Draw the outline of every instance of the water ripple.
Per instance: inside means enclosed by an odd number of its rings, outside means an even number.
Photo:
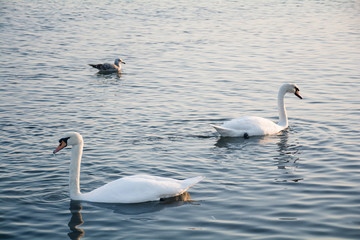
[[[354,1],[270,2],[241,1],[237,2],[179,1],[175,4],[131,1],[121,4],[73,1],[61,2],[20,1],[8,3],[3,1],[0,10],[0,50],[2,54],[0,98],[0,167],[1,239],[78,239],[84,237],[91,239],[183,239],[359,239],[359,142],[359,50],[358,5]],[[183,197],[164,201],[129,205],[80,203],[69,200],[68,185],[69,150],[64,150],[54,157],[52,152],[65,131],[79,131],[85,139],[81,176],[81,190],[87,192],[117,178],[134,174],[150,174],[181,179],[199,175],[206,176],[205,180],[189,189],[190,199]],[[290,128],[277,135],[251,138],[221,138],[209,124],[217,124],[242,115],[257,115],[277,121],[276,97],[279,86],[286,82],[298,83],[304,97],[301,101],[290,95],[285,98]],[[127,61],[122,74],[99,75],[86,64],[95,61],[111,61],[118,56]]]

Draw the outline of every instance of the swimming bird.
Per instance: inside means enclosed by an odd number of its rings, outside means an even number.
[[[284,101],[284,97],[286,93],[294,93],[298,98],[302,99],[302,97],[299,93],[300,90],[296,84],[285,84],[280,87],[278,94],[278,101],[279,121],[277,124],[270,120],[261,117],[251,116],[246,116],[228,121],[221,125],[222,126],[210,125],[215,128],[220,135],[224,137],[242,137],[247,138],[251,136],[258,136],[275,134],[287,128],[288,126],[288,120]]]
[[[71,132],[65,134],[59,141],[59,145],[53,152],[54,154],[69,145],[72,146],[71,155],[69,178],[70,198],[73,200],[80,200],[92,202],[111,203],[135,203],[151,201],[156,201],[165,198],[177,196],[182,194],[193,185],[205,178],[201,176],[180,180],[165,177],[161,177],[146,175],[135,175],[124,177],[108,183],[88,193],[80,193],[80,169],[83,147],[83,138],[78,132]]]
[[[126,64],[121,58],[117,58],[116,60],[115,58],[114,64],[107,63],[99,64],[90,64],[88,65],[99,70],[99,73],[109,73],[120,72],[121,70],[121,63]]]

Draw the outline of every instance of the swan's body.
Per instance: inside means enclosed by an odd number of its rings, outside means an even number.
[[[278,95],[278,101],[279,121],[277,124],[270,120],[264,118],[251,116],[247,116],[231,120],[227,122],[220,126],[211,125],[224,137],[244,137],[255,136],[270,135],[275,134],[287,128],[288,126],[288,120],[284,101],[284,97],[286,93],[293,93],[302,100],[302,98],[299,93],[299,89],[296,84],[285,84],[281,86]]]
[[[108,183],[88,193],[80,193],[80,168],[83,145],[83,141],[82,137],[79,133],[73,132],[74,133],[69,133],[59,140],[60,144],[56,150],[54,150],[54,154],[68,145],[72,145],[69,180],[70,196],[71,200],[80,200],[93,202],[114,203],[135,203],[160,200],[162,198],[174,197],[183,193],[189,188],[203,179],[203,177],[196,177],[183,180],[178,180],[169,178],[144,175],[135,175],[122,178]]]
[[[116,60],[115,58],[114,64],[107,63],[99,64],[90,64],[88,65],[99,70],[99,73],[108,73],[121,72],[121,63],[125,64],[125,63],[122,59],[118,58]]]

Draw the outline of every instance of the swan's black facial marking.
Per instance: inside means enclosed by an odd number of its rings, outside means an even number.
[[[299,93],[299,91],[300,91],[298,87],[294,87],[295,91],[295,93],[294,93],[298,98],[302,99],[302,97]]]
[[[59,141],[60,144],[62,141],[66,143],[67,146],[67,140],[71,137],[66,137],[68,138],[61,138]]]
[[[67,142],[70,137],[66,137],[68,138],[61,138],[59,141],[59,145],[53,152],[54,155],[56,153],[67,146]]]
[[[246,139],[250,138],[249,137],[249,134],[248,133],[244,133],[244,136],[242,136]]]

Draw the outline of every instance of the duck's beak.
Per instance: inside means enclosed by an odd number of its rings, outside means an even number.
[[[296,89],[295,94],[298,98],[302,99],[302,97],[299,93],[299,90],[297,90]]]
[[[126,64],[124,61],[121,61],[121,63]]]
[[[59,151],[67,146],[67,143],[65,141],[61,140],[59,145],[53,152],[53,154],[55,154]]]

